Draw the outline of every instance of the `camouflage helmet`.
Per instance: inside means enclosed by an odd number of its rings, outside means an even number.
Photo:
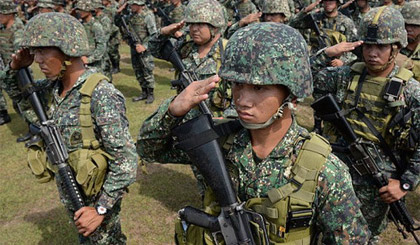
[[[106,7],[102,4],[102,0],[93,0],[93,4],[95,9],[101,8],[103,9]]]
[[[404,19],[400,12],[394,8],[385,6],[375,8],[368,12],[364,17],[361,23],[360,28],[360,35],[365,43],[370,44],[388,44],[399,43],[404,48],[407,44],[407,33],[405,29]]]
[[[55,7],[54,2],[50,0],[39,0],[36,6],[38,8],[47,8],[54,9]]]
[[[145,1],[141,0],[129,0],[128,3],[129,5],[133,5],[133,4],[141,6],[146,4]]]
[[[4,0],[0,2],[0,14],[4,14],[5,15],[17,13],[17,11],[16,6],[12,0]]]
[[[79,57],[89,55],[89,45],[87,35],[84,27],[77,19],[70,15],[62,13],[53,12],[49,13],[45,13],[37,15],[30,20],[25,27],[21,45],[23,47],[33,48],[38,47],[57,47],[66,55],[70,57]]]
[[[298,98],[303,98],[311,95],[313,89],[311,72],[306,42],[300,33],[295,29],[283,24],[268,22],[264,22],[246,26],[238,30],[230,39],[227,45],[219,74],[221,78],[231,82],[244,83],[259,85],[269,85],[278,84],[283,85],[290,89],[291,93]]]
[[[413,25],[420,25],[420,1],[413,1],[409,2],[406,2],[402,8],[401,11],[401,13],[404,18],[406,24]]]
[[[224,12],[222,5],[218,1],[214,0],[193,0],[188,3],[185,14],[186,23],[206,23],[211,25],[217,28],[223,28],[226,24]]]
[[[265,14],[278,14],[283,13],[288,19],[291,17],[291,13],[288,2],[287,0],[266,0],[263,2],[262,13]]]
[[[65,2],[62,0],[53,0],[53,4],[56,5],[65,6]]]
[[[75,8],[76,10],[80,10],[88,12],[94,11],[95,9],[95,5],[92,0],[86,0],[80,1],[80,0],[76,2]]]

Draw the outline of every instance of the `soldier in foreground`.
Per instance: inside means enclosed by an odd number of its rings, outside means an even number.
[[[349,152],[340,153],[339,157],[350,167],[354,188],[359,199],[362,203],[362,211],[372,234],[371,242],[375,243],[387,224],[388,204],[401,199],[410,191],[414,191],[419,182],[420,168],[420,147],[419,143],[420,121],[420,83],[413,78],[413,73],[395,64],[395,58],[399,51],[407,45],[407,34],[404,27],[404,20],[399,11],[391,7],[383,7],[372,9],[364,18],[361,26],[362,48],[363,62],[355,63],[352,67],[344,66],[340,68],[327,68],[322,70],[315,76],[314,85],[315,89],[314,96],[316,98],[328,93],[334,94],[336,99],[346,111],[345,117],[350,123],[357,136],[373,144],[369,149],[372,153],[377,165],[386,175],[389,180],[388,185],[378,190],[375,186],[374,177],[367,175],[359,175],[360,170],[350,158]],[[340,138],[335,130],[326,125],[323,133],[334,143],[346,147],[346,143]],[[313,68],[326,67],[330,59],[326,59],[322,62],[314,62]]]
[[[65,191],[64,182],[56,172],[57,166],[50,164],[45,157],[45,153],[41,142],[32,141],[29,147],[28,163],[39,182],[43,183],[51,180],[55,177],[61,200],[67,209],[71,219],[75,224],[79,233],[79,240],[81,244],[125,244],[126,238],[121,229],[119,214],[121,207],[122,196],[127,191],[127,187],[135,181],[137,162],[135,147],[128,130],[128,123],[125,113],[125,101],[123,96],[112,84],[108,83],[105,76],[85,67],[81,57],[87,55],[90,50],[85,30],[78,20],[69,15],[60,13],[49,13],[38,15],[32,18],[25,28],[22,45],[23,49],[19,50],[14,56],[6,75],[5,81],[9,88],[18,89],[16,75],[19,69],[28,67],[35,61],[47,78],[33,83],[40,95],[45,105],[50,105],[44,108],[49,119],[55,123],[63,139],[65,148],[69,154],[69,163],[75,173],[75,178],[83,192],[85,206],[76,211]]]
[[[242,128],[227,137],[229,139],[223,145],[226,163],[231,176],[232,184],[240,201],[245,203],[245,208],[251,209],[262,214],[268,223],[270,242],[279,243],[308,244],[316,239],[316,232],[323,232],[322,243],[327,244],[366,244],[369,236],[367,225],[359,209],[360,204],[353,190],[348,169],[337,157],[330,153],[331,148],[325,139],[304,129],[297,124],[293,111],[297,99],[310,96],[312,92],[312,78],[306,44],[301,35],[296,30],[285,25],[272,23],[260,23],[243,28],[234,34],[228,43],[219,76],[233,84],[232,92]],[[153,115],[146,119],[139,133],[137,144],[137,150],[142,159],[149,161],[183,163],[190,162],[184,151],[174,148],[171,130],[180,123],[196,117],[198,113],[194,108],[209,97],[208,93],[214,89],[219,79],[216,75],[205,80],[193,82],[176,97],[166,100]],[[214,240],[209,233],[198,226],[178,226],[176,237],[178,244],[213,244]],[[204,201],[205,211],[213,215],[218,213],[218,205],[211,196],[211,190],[207,187]],[[301,219],[313,221],[294,223],[292,215],[298,213],[302,214]],[[308,144],[314,146],[312,151],[307,148]],[[255,230],[256,234],[262,230]]]

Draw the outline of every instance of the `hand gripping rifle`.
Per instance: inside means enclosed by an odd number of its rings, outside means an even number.
[[[26,90],[25,92],[28,96],[29,101],[39,120],[40,125],[39,132],[46,147],[47,158],[50,163],[58,167],[58,173],[64,185],[64,190],[70,199],[71,202],[76,211],[85,206],[83,198],[78,186],[71,168],[68,164],[68,153],[62,137],[57,127],[53,121],[48,119],[40,100],[32,84],[32,77],[27,67],[19,70],[17,76],[21,86]]]
[[[348,148],[355,162],[352,167],[361,175],[367,174],[373,177],[378,188],[388,185],[388,180],[385,174],[382,173],[375,161],[374,155],[381,161],[382,161],[375,145],[371,142],[364,141],[363,139],[358,137],[347,120],[344,116],[344,111],[339,106],[332,95],[329,94],[320,98],[310,106],[315,110],[315,114],[324,120],[333,124],[339,132],[349,144]],[[405,231],[411,233],[415,240],[420,245],[420,241],[414,231],[419,230],[420,227],[415,227],[415,222],[407,210],[405,203],[401,199],[390,204],[390,210],[389,217],[396,226],[398,231],[403,235],[404,239],[406,239],[407,235]],[[405,230],[400,226],[402,225],[405,229]]]
[[[141,44],[142,42],[142,41],[137,35],[132,27],[131,23],[128,23],[127,25],[127,20],[125,20],[131,16],[129,15],[125,15],[121,16],[121,25],[122,23],[123,32],[128,35],[128,43],[135,51],[136,49],[136,44]],[[144,68],[146,63],[144,62],[143,55],[141,52],[138,56]]]
[[[191,160],[196,166],[216,195],[217,200],[221,207],[221,212],[219,216],[213,216],[195,208],[187,206],[179,211],[179,215],[182,221],[187,223],[196,225],[208,229],[213,235],[215,241],[217,244],[217,234],[221,233],[227,245],[244,244],[255,244],[251,229],[250,221],[256,222],[264,229],[265,225],[264,219],[260,214],[244,209],[244,203],[239,204],[235,193],[231,184],[231,180],[227,170],[222,152],[219,144],[217,140],[218,136],[214,129],[214,125],[211,116],[211,112],[203,100],[199,105],[202,115],[176,127],[172,130],[172,134],[177,138],[177,147],[182,150],[186,151]],[[180,72],[179,86],[184,88],[194,81],[198,81],[197,75],[193,72],[187,71],[173,45],[171,40],[168,40],[161,51],[161,56],[166,60],[172,63],[175,68]],[[264,230],[265,240],[268,245],[268,239],[267,232]]]

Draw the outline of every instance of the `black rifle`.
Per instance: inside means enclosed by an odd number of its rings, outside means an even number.
[[[314,31],[317,37],[318,49],[320,49],[331,46],[332,45],[332,41],[328,35],[323,31],[320,29],[312,13],[308,13],[304,18],[303,21],[308,25],[310,29]]]
[[[127,23],[126,19],[130,18],[131,15],[122,15],[121,18],[121,24],[122,24],[121,28],[123,28],[123,32],[128,36],[128,43],[137,53],[136,49],[136,45],[142,43],[142,41],[137,35],[132,27],[131,23]],[[145,67],[145,63],[146,64],[143,58],[143,54],[139,52],[138,56],[144,68]]]
[[[175,23],[174,22],[162,8],[162,7],[155,5],[154,5],[152,1],[148,0],[146,2],[146,6],[154,12],[161,18],[163,22],[163,26],[167,26],[173,23]],[[170,6],[167,11],[169,12],[173,10],[174,8],[174,6]]]
[[[231,180],[225,164],[224,158],[219,144],[217,140],[218,136],[214,129],[214,124],[211,116],[211,112],[203,100],[199,105],[202,115],[186,122],[172,129],[172,134],[177,138],[177,148],[186,151],[192,162],[195,164],[207,183],[214,192],[217,200],[221,207],[221,212],[219,216],[213,216],[193,207],[187,207],[179,211],[180,218],[185,222],[205,228],[211,231],[216,242],[217,242],[217,234],[221,233],[226,243],[230,245],[237,244],[255,244],[252,233],[250,221],[257,222],[265,230],[265,224],[263,216],[255,212],[244,209],[243,204],[239,204],[235,193],[231,184]],[[193,72],[186,70],[171,40],[168,40],[161,51],[161,57],[166,60],[172,63],[175,68],[180,72],[180,76],[178,86],[184,88],[194,81],[198,81],[197,75]],[[264,230],[264,238],[267,245],[268,239],[267,232]]]
[[[335,127],[348,143],[348,148],[355,163],[351,166],[361,175],[367,174],[373,177],[378,188],[388,185],[388,180],[385,174],[382,173],[375,161],[374,155],[381,161],[382,161],[375,145],[369,141],[365,141],[357,136],[350,124],[344,116],[343,111],[337,103],[332,95],[329,94],[320,98],[310,106],[315,110],[315,114],[324,120],[329,122]],[[418,245],[420,245],[420,241],[414,231],[419,230],[420,227],[415,227],[415,222],[408,212],[404,201],[399,200],[389,204],[390,210],[389,217],[396,226],[398,231],[403,235],[404,239],[406,239],[407,235],[401,225],[405,228],[406,231],[412,234]]]
[[[68,164],[68,152],[58,128],[52,120],[48,120],[46,113],[45,113],[41,102],[35,90],[32,85],[33,83],[33,79],[27,67],[19,70],[17,76],[20,83],[20,86],[26,90],[25,92],[28,96],[29,101],[38,118],[40,126],[39,128],[39,132],[46,148],[47,157],[49,162],[58,167],[58,173],[63,183],[65,191],[76,211],[85,206],[83,198],[76,181],[72,170]]]

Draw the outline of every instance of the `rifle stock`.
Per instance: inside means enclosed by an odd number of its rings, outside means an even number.
[[[362,175],[367,174],[373,177],[378,188],[388,185],[388,180],[385,174],[384,175],[377,165],[374,157],[369,149],[373,149],[377,159],[382,160],[374,144],[370,142],[367,142],[357,136],[347,120],[344,116],[343,111],[330,93],[314,102],[311,106],[315,111],[315,114],[325,121],[332,123],[348,143],[350,152],[355,162],[352,166],[358,173]],[[404,202],[401,199],[390,204],[390,218],[396,226],[398,231],[406,238],[408,238],[404,230],[400,225],[401,224],[407,232],[411,233],[415,240],[420,245],[420,241],[414,231],[419,230],[419,227],[415,227],[415,223],[412,217],[409,213]]]

